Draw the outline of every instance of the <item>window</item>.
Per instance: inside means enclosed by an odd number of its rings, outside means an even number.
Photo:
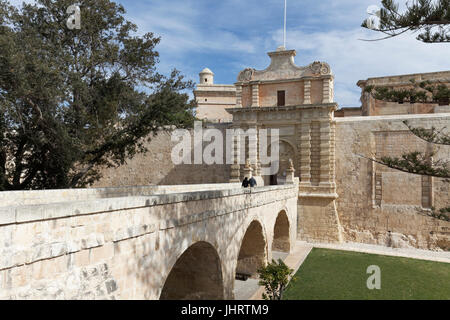
[[[277,106],[285,106],[285,91],[278,91],[277,94]]]
[[[205,83],[208,82],[208,79],[205,78]]]

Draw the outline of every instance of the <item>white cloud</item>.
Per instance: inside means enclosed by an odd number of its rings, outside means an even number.
[[[283,0],[239,0],[215,1],[202,0],[140,1],[119,0],[128,11],[127,18],[138,25],[139,33],[152,32],[163,37],[157,49],[161,54],[160,72],[167,73],[174,67],[180,69],[190,79],[197,81],[197,72],[207,65],[202,65],[204,57],[220,56],[213,65],[208,65],[216,74],[216,79],[227,79],[228,84],[234,82],[239,71],[246,67],[265,69],[270,61],[266,54],[281,44],[282,32]],[[406,34],[392,39],[375,42],[368,42],[359,40],[379,37],[378,33],[365,30],[360,27],[361,22],[367,17],[366,10],[369,5],[381,5],[379,0],[308,0],[296,1],[288,0],[288,48],[297,49],[297,65],[306,65],[315,60],[325,61],[330,64],[336,77],[335,84],[336,101],[342,106],[359,106],[360,89],[356,85],[356,81],[370,77],[446,70],[450,70],[450,44],[425,44],[416,40],[414,34]],[[12,0],[16,4],[22,0]],[[225,62],[227,67],[223,68]]]
[[[315,60],[327,61],[331,66],[336,77],[335,84],[336,88],[335,93],[337,102],[343,106],[359,106],[360,91],[356,85],[357,81],[371,77],[450,70],[450,46],[446,44],[426,44],[416,40],[414,35],[408,34],[387,40],[371,42],[358,40],[371,38],[370,32],[358,28],[350,31],[335,30],[331,32],[321,32],[307,33],[299,31],[291,32],[289,46],[298,50],[297,63],[305,65]],[[275,39],[279,35],[274,35]]]
[[[358,80],[379,76],[436,71],[450,69],[450,45],[427,45],[416,40],[414,34],[407,34],[393,39],[375,42],[357,40],[374,38],[380,35],[360,28],[361,22],[367,17],[366,10],[369,5],[380,5],[380,0],[330,0],[324,1],[307,0],[300,2],[288,1],[288,47],[298,50],[297,64],[306,65],[315,60],[327,61],[331,65],[336,77],[335,86],[336,101],[342,106],[359,106],[360,89],[355,85]],[[176,1],[157,5],[153,2],[150,11],[140,14],[133,13],[132,20],[139,24],[140,30],[151,30],[163,37],[159,48],[162,57],[161,66],[164,71],[175,65],[196,80],[198,70],[194,70],[188,60],[195,55],[225,54],[229,56],[229,63],[239,69],[246,67],[265,68],[269,62],[265,52],[273,50],[279,45],[282,38],[281,22],[276,26],[277,21],[282,15],[279,9],[283,7],[281,1],[240,1],[232,0],[213,4],[202,1],[195,4],[188,0],[183,2]],[[272,24],[267,29],[263,22]],[[211,65],[212,70],[218,66]]]

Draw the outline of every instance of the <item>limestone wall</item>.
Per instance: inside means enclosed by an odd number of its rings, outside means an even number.
[[[196,114],[197,118],[202,119],[206,119],[210,121],[231,122],[232,116],[224,109],[235,107],[236,103],[236,90],[234,85],[202,85],[198,84],[194,94],[197,103]]]
[[[450,114],[435,115],[415,115],[368,117],[336,118],[336,182],[338,195],[337,208],[343,230],[344,240],[400,247],[415,247],[427,249],[449,249],[450,239],[450,223],[427,216],[430,206],[441,208],[450,205],[450,186],[441,179],[422,177],[389,169],[362,157],[379,156],[396,156],[413,151],[430,151],[431,145],[414,136],[402,122],[407,119],[413,126],[428,128],[432,126],[439,128],[450,127]],[[441,146],[438,151],[435,159],[450,159],[450,147]]]
[[[372,97],[367,97],[368,102],[367,103],[371,107],[363,107],[363,111],[364,115],[376,116],[389,115],[414,114],[426,114],[439,113],[434,111],[438,106],[438,104],[422,103],[416,103],[412,104],[408,103],[404,103],[402,104],[394,102],[388,102],[377,100]]]
[[[304,99],[304,81],[299,81],[295,82],[273,83],[259,85],[259,107],[272,107],[277,106],[277,92],[281,90],[285,90],[285,105],[289,106],[302,104]]]
[[[157,135],[152,137],[150,142],[147,142],[146,145],[149,151],[144,154],[139,154],[125,164],[118,168],[104,168],[101,172],[103,176],[99,181],[95,183],[92,187],[96,188],[129,186],[156,185],[165,185],[219,183],[224,183],[230,181],[230,167],[227,165],[205,165],[186,164],[176,165],[172,162],[171,155],[173,149],[178,143],[171,141],[171,133],[162,131]],[[209,124],[208,127],[222,130],[224,138],[226,136],[225,131],[229,124]],[[224,159],[223,163],[226,163],[225,152],[226,149],[224,144]],[[207,146],[210,142],[205,142],[203,146]]]
[[[436,103],[405,103],[401,104],[392,102],[387,102],[379,100],[373,98],[372,95],[364,91],[366,86],[371,85],[378,87],[379,86],[394,88],[398,90],[406,90],[414,88],[413,87],[410,80],[414,80],[417,84],[423,81],[429,81],[434,84],[444,84],[448,86],[450,85],[450,71],[443,71],[437,72],[415,74],[370,78],[366,80],[360,80],[357,84],[362,90],[361,96],[362,108],[362,115],[367,116],[395,115],[408,114],[419,114],[440,113],[442,108]]]
[[[221,123],[232,122],[232,116],[225,110],[228,108],[233,108],[236,106],[233,104],[226,105],[222,104],[210,104],[206,106],[198,106],[196,110],[196,118],[204,120],[216,121]]]
[[[354,108],[348,107],[350,108],[342,108],[336,111],[335,110],[334,116],[337,117],[347,117],[358,116],[362,116],[362,108]]]
[[[296,238],[298,184],[250,189],[235,188],[231,183],[227,189],[172,194],[95,199],[44,204],[0,207],[0,299],[158,299],[169,274],[185,251],[194,244],[206,242],[219,258],[219,271],[212,276],[219,280],[222,292],[217,292],[215,297],[233,298],[234,277],[242,240],[250,224],[255,221],[261,225],[265,259],[270,259],[276,219],[281,211],[286,213],[289,221],[289,236],[292,244]],[[200,249],[200,260],[190,261],[189,270],[181,270],[179,279],[185,281],[191,271],[198,269],[192,263],[209,263],[208,256],[203,256]],[[43,190],[41,199],[49,195]],[[131,188],[130,194],[137,193]],[[205,270],[212,270],[206,265]],[[75,190],[65,190],[69,193]]]

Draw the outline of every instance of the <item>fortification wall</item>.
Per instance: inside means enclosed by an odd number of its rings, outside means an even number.
[[[450,205],[450,185],[441,179],[418,176],[393,170],[374,163],[364,157],[398,156],[413,151],[429,152],[432,146],[412,134],[402,121],[407,120],[414,126],[428,128],[434,126],[438,128],[450,127],[450,114],[434,115],[416,115],[336,118],[336,182],[338,195],[337,206],[339,217],[343,230],[344,240],[397,247],[414,247],[426,249],[450,249],[450,222],[436,219],[428,216],[431,206],[441,208]],[[450,147],[443,146],[438,149],[434,159],[450,159]]]
[[[156,185],[179,185],[192,184],[225,183],[230,180],[230,166],[225,164],[223,165],[201,165],[187,164],[175,165],[171,158],[172,149],[179,143],[171,140],[172,132],[161,131],[155,136],[151,136],[150,142],[145,142],[149,152],[143,154],[139,154],[118,168],[104,168],[101,172],[102,178],[91,187],[97,188],[131,186]],[[208,124],[207,127],[221,130],[224,138],[229,124]],[[223,163],[226,163],[226,156],[224,151]],[[212,142],[204,142],[204,148]],[[191,137],[193,137],[193,130],[191,130]],[[226,150],[225,141],[223,150]],[[195,145],[192,139],[192,147]]]
[[[442,71],[436,72],[383,77],[371,78],[359,81],[357,84],[362,90],[361,96],[362,108],[362,115],[367,116],[397,115],[408,114],[428,114],[433,113],[448,112],[448,106],[446,111],[442,111],[441,106],[437,103],[406,103],[401,104],[393,102],[387,102],[375,99],[371,94],[365,92],[365,87],[369,85],[394,88],[398,90],[406,90],[414,88],[411,82],[413,79],[416,83],[420,83],[423,81],[430,81],[431,83],[438,84],[450,85],[450,71]]]

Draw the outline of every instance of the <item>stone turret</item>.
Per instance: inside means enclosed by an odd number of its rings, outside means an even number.
[[[204,68],[199,74],[200,78],[200,82],[199,83],[203,85],[213,85],[214,83],[214,73],[208,68]]]
[[[197,104],[196,114],[197,118],[207,120],[213,122],[230,122],[233,116],[224,109],[236,107],[236,90],[234,85],[214,84],[214,73],[208,68],[204,68],[199,74],[199,82],[195,91],[194,89],[194,94]]]

